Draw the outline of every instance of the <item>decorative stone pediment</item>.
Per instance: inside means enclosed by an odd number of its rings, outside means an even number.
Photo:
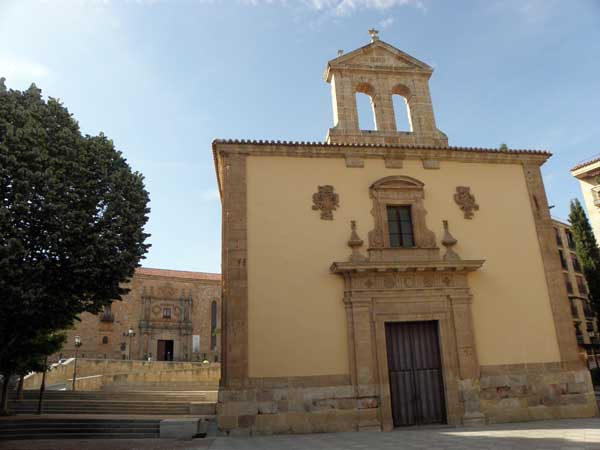
[[[380,40],[376,41],[356,50],[329,61],[326,73],[326,80],[329,81],[330,72],[338,68],[342,68],[346,69],[351,68],[371,70],[381,70],[421,72],[429,75],[434,71],[431,67],[425,63],[411,56],[389,44]]]

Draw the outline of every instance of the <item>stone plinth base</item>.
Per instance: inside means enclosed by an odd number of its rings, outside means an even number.
[[[219,402],[217,407],[219,429],[232,435],[329,432],[356,431],[365,429],[380,430],[379,405],[377,397],[357,398],[353,387],[349,385],[310,387],[284,386],[271,388],[222,389],[219,393]]]
[[[566,363],[551,363],[527,364],[496,366],[483,366],[481,370],[480,387],[481,411],[486,417],[488,423],[496,423],[547,419],[592,417],[598,415],[598,408],[589,371],[580,362]]]
[[[249,380],[251,387],[221,388],[217,408],[219,430],[225,434],[238,435],[355,431],[391,429],[392,425],[383,420],[383,411],[391,406],[382,402],[389,401],[389,395],[383,395],[383,400],[377,395],[361,397],[354,386],[348,384],[308,385],[316,381],[309,378],[298,377],[297,379]],[[445,381],[457,386],[459,394],[454,405],[446,399],[449,423],[476,426],[494,423],[563,418],[580,418],[598,416],[598,408],[589,372],[579,361],[569,362],[522,364],[495,366],[480,366],[480,378]],[[326,376],[320,382],[338,381],[349,382],[346,376]],[[459,420],[449,420],[454,417]]]

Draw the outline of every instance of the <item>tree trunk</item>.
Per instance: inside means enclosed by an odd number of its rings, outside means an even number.
[[[24,398],[24,379],[25,375],[23,374],[21,375],[20,376],[17,391],[17,399],[19,400],[23,400]]]
[[[44,364],[45,368],[43,373],[42,380],[40,388],[40,392],[38,405],[38,409],[37,413],[42,415],[43,403],[43,397],[45,389],[46,376],[47,370],[47,358],[46,356]]]
[[[6,374],[3,374],[4,377],[3,381],[2,390],[2,394],[0,406],[0,415],[9,415],[8,404],[8,390],[10,379],[10,375]]]

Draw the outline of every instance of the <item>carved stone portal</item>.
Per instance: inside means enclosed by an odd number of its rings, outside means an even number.
[[[339,195],[334,192],[334,187],[330,185],[326,185],[322,186],[318,186],[318,192],[313,195],[313,203],[312,210],[320,210],[320,218],[323,220],[333,220],[333,211],[336,210],[339,205]]]
[[[473,215],[474,215],[473,211],[479,210],[479,205],[476,203],[474,195],[470,191],[470,187],[462,186],[456,186],[456,192],[454,195],[454,199],[464,213],[464,219],[472,219]]]

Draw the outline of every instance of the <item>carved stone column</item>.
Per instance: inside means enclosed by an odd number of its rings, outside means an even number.
[[[376,395],[375,386],[377,382],[377,373],[373,358],[373,333],[370,302],[366,300],[364,301],[354,301],[352,304],[352,324],[354,341],[355,363],[355,375],[358,397],[368,397]]]
[[[477,425],[485,423],[485,416],[481,413],[480,394],[480,387],[479,383],[480,371],[475,343],[473,325],[473,320],[471,306],[471,296],[452,296],[450,299],[455,330],[456,342],[458,358],[459,380],[459,390],[464,406],[464,414],[462,420],[464,425]]]

